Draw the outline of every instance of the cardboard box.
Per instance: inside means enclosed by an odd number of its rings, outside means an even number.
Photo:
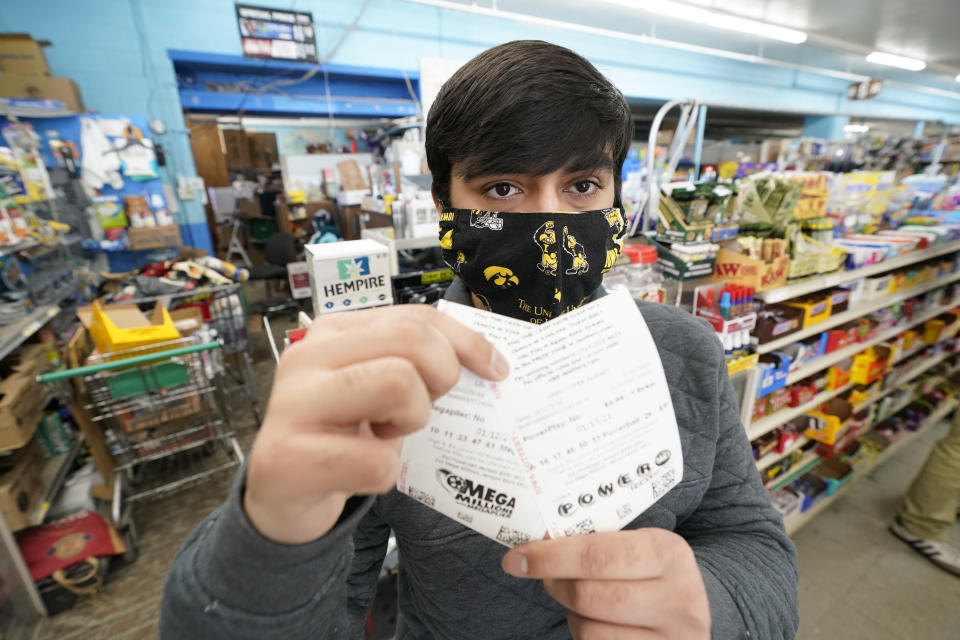
[[[181,241],[179,226],[175,224],[169,225],[153,227],[131,228],[128,231],[128,245],[130,249],[138,250],[171,247],[179,246]]]
[[[75,112],[84,112],[85,108],[78,87],[70,78],[53,77],[38,75],[25,75],[2,73],[0,77],[0,97],[17,98],[49,99],[61,102],[66,109]]]
[[[372,239],[306,245],[306,253],[315,315],[339,311],[393,304],[388,250],[386,246]]]
[[[42,415],[42,405],[45,392],[34,379],[22,374],[16,374],[5,377],[0,383],[0,452],[21,447],[30,440]]]
[[[30,519],[42,501],[45,488],[42,477],[44,457],[39,444],[34,440],[17,452],[14,461],[13,468],[0,475],[0,509],[9,528],[14,532],[31,526]]]
[[[817,419],[819,423],[816,428],[808,428],[804,434],[809,438],[827,445],[833,445],[846,429],[849,419],[853,412],[853,406],[848,402],[840,398],[833,398],[825,403],[817,410],[811,411],[806,414]]]
[[[867,385],[876,381],[884,372],[890,360],[892,353],[892,349],[882,346],[877,345],[871,347],[854,357],[854,365],[851,374],[851,381],[857,384]]]
[[[802,299],[784,303],[785,305],[799,309],[803,311],[802,324],[802,329],[823,321],[827,319],[831,315],[832,303],[832,295],[821,293],[814,294]]]
[[[340,179],[340,186],[343,191],[366,191],[368,188],[358,164],[352,159],[347,159],[336,164]],[[359,200],[354,204],[361,204]]]
[[[717,256],[712,280],[751,287],[758,291],[762,291],[779,287],[786,284],[790,259],[786,255],[768,262],[756,259],[724,249],[720,249]]]
[[[11,364],[13,370],[30,378],[34,377],[46,369],[50,362],[47,351],[46,346],[40,343],[32,343],[22,346],[8,356],[4,364]]]
[[[50,45],[49,41],[36,41],[29,34],[21,33],[5,33],[0,35],[0,72],[7,74],[36,75],[51,75],[42,47]]]
[[[179,308],[169,312],[174,325],[181,337],[187,337],[200,330],[203,325],[203,314],[200,308],[195,306]]]

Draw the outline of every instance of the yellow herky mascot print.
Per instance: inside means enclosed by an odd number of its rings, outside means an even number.
[[[451,250],[453,249],[453,229],[449,229],[440,239],[440,245],[442,249]],[[466,261],[463,251],[457,251],[457,258],[455,264],[452,266],[453,272],[460,273],[460,268]]]
[[[623,243],[623,238],[622,233],[624,229],[625,223],[620,209],[612,209],[605,213],[605,218],[609,224],[613,232],[612,239],[614,246],[607,248],[605,263],[601,273],[606,273],[613,267],[621,252]]]
[[[583,245],[578,242],[573,234],[568,232],[568,228],[564,225],[563,232],[563,250],[572,257],[572,262],[571,267],[566,270],[564,274],[571,275],[580,275],[589,271],[589,266]]]
[[[539,228],[535,234],[534,241],[541,251],[541,259],[538,265],[538,269],[546,275],[555,276],[558,263],[557,259],[556,232],[554,226],[554,221],[547,221]]]

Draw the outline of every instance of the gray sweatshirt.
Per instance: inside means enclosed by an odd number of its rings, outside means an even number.
[[[505,548],[398,492],[351,499],[336,527],[317,541],[295,546],[276,543],[260,535],[247,519],[242,506],[244,478],[241,470],[226,501],[187,537],[172,565],[165,584],[160,623],[160,638],[237,639],[363,638],[363,622],[369,610],[392,528],[399,548],[399,601],[398,640],[570,639],[565,610],[545,592],[541,582],[510,577],[499,568]],[[680,309],[640,302],[640,308],[660,353],[680,431],[684,464],[683,480],[626,528],[660,527],[683,535],[694,552],[709,596],[713,639],[793,639],[798,625],[795,551],[756,471],[718,339],[706,324]],[[452,283],[446,299],[470,305],[469,294],[460,281]]]

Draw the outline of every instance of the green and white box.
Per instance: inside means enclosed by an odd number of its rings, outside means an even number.
[[[393,304],[388,250],[386,246],[372,239],[306,245],[306,253],[315,315]]]

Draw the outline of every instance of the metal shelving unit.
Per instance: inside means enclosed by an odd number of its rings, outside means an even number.
[[[780,425],[810,410],[850,389],[854,384],[852,383],[839,388],[822,392],[806,403],[799,406],[781,410],[754,422],[749,423],[747,430],[749,440],[753,440],[765,434]],[[860,410],[876,402],[895,391],[901,386],[950,357],[954,353],[945,353],[934,357],[904,375],[896,382],[897,386],[885,390],[865,400],[853,408],[855,412]],[[918,353],[931,346],[923,343],[901,354],[892,364],[896,364],[910,358]]]
[[[960,400],[954,400],[945,402],[925,420],[924,425],[916,432],[903,434],[900,438],[885,450],[878,454],[873,463],[854,470],[851,478],[832,496],[822,498],[806,511],[791,517],[786,518],[784,522],[788,535],[792,535],[843,495],[859,480],[880,466],[911,441],[922,431],[937,423],[944,418],[960,404]]]
[[[799,296],[848,283],[863,277],[867,277],[883,273],[914,264],[956,251],[960,251],[960,241],[955,241],[920,251],[913,252],[858,269],[836,273],[825,276],[817,276],[801,282],[756,293],[756,297],[768,304],[785,301]]]
[[[960,280],[960,272],[936,280],[880,299],[863,302],[844,312],[831,316],[825,320],[778,339],[759,345],[756,350],[761,354],[772,352],[785,346],[864,316],[875,311]]]
[[[823,391],[807,402],[797,406],[783,409],[750,424],[747,431],[748,437],[751,441],[762,436],[782,424],[813,409],[853,387],[852,383],[833,390]]]
[[[810,442],[810,439],[801,435],[788,447],[782,452],[770,452],[754,462],[759,472],[780,460],[784,458],[805,445]]]
[[[787,385],[792,384],[828,367],[848,357],[855,355],[870,346],[876,345],[895,337],[901,333],[930,319],[956,306],[956,302],[952,300],[952,304],[938,305],[933,308],[918,315],[908,322],[891,328],[868,341],[853,344],[843,349],[821,356],[802,366],[794,372],[790,373],[787,379]]]
[[[387,246],[390,252],[390,260],[391,276],[399,275],[399,267],[398,252],[402,251],[440,247],[439,237],[435,234],[430,236],[406,238],[397,238],[392,235],[392,228],[388,228],[386,233],[383,228],[362,229],[361,238],[375,240]]]
[[[60,303],[75,293],[71,291],[50,303],[37,307],[33,311],[14,323],[0,326],[0,361],[37,332],[41,328],[61,312]]]

